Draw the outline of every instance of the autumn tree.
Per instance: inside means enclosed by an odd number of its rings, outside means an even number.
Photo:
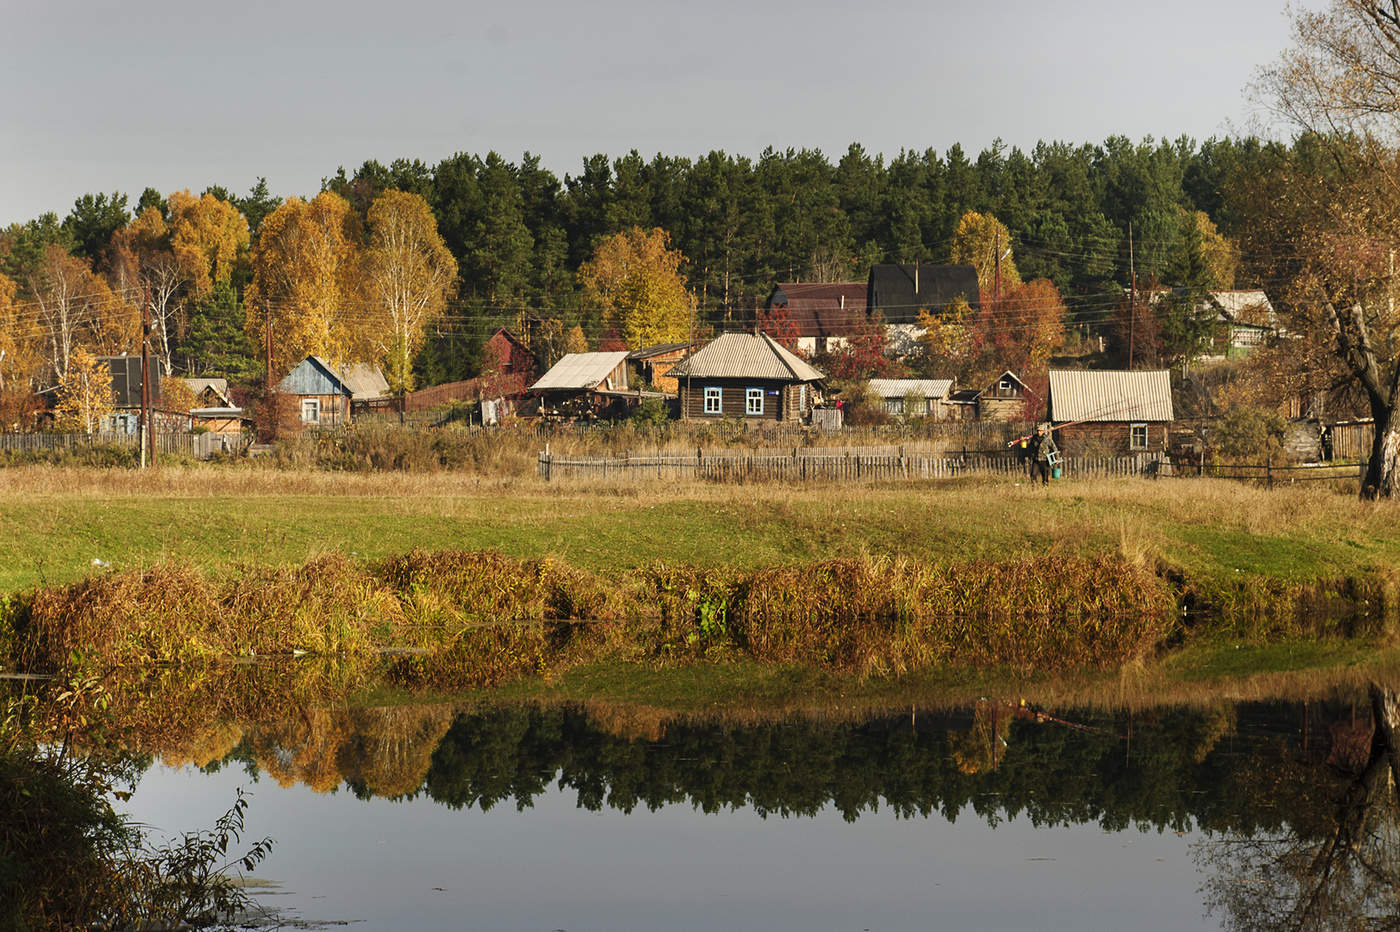
[[[147,206],[133,222],[113,236],[111,251],[112,274],[120,292],[134,296],[138,295],[149,304],[152,330],[156,340],[155,350],[164,363],[166,371],[173,371],[172,348],[175,316],[178,300],[184,293],[193,273],[188,264],[180,261],[171,247],[170,230],[160,209]]]
[[[193,297],[203,297],[211,291],[215,283],[228,281],[240,256],[250,245],[248,222],[234,205],[207,192],[197,199],[187,191],[172,193],[168,200],[170,247],[190,282]]]
[[[246,330],[251,341],[262,349],[270,343],[272,373],[285,372],[307,355],[321,355],[339,363],[373,358],[374,339],[358,303],[361,285],[356,223],[348,203],[337,195],[325,192],[308,202],[292,196],[265,217],[251,252],[252,280],[245,293]]]
[[[990,214],[967,212],[958,222],[950,251],[951,261],[956,264],[973,266],[977,271],[979,287],[982,294],[982,304],[994,299],[999,290],[1003,293],[1021,284],[1021,278],[1011,255],[1011,238],[1006,226]]]
[[[114,411],[110,368],[84,347],[80,346],[73,350],[63,377],[59,381],[55,411],[55,422],[59,429],[92,433],[100,429],[103,418]]]
[[[1374,421],[1374,441],[1362,490],[1363,497],[1393,497],[1400,489],[1400,418],[1395,417],[1400,395],[1400,321],[1395,313],[1392,255],[1400,236],[1400,161],[1396,154],[1400,131],[1400,6],[1394,0],[1334,0],[1326,10],[1293,13],[1294,46],[1263,74],[1259,87],[1280,114],[1309,135],[1323,151],[1326,160],[1303,171],[1297,161],[1277,166],[1288,182],[1271,204],[1275,208],[1269,224],[1284,247],[1273,254],[1289,256],[1274,269],[1303,321],[1322,319],[1344,368],[1365,393]]]
[[[931,375],[953,378],[962,383],[972,379],[978,347],[973,327],[974,312],[966,300],[959,295],[941,312],[933,312],[927,309],[919,309],[917,322],[920,333],[919,339],[923,369]]]
[[[695,302],[679,269],[684,259],[679,251],[671,249],[669,234],[657,227],[647,232],[639,227],[633,227],[603,240],[579,271],[579,279],[590,299],[597,302],[603,311],[605,326],[616,329],[628,346],[636,348],[652,344],[687,341],[692,328]]]
[[[363,257],[365,294],[371,310],[383,316],[385,325],[374,335],[380,357],[385,361],[388,382],[393,391],[403,393],[413,388],[412,360],[423,341],[426,326],[441,316],[456,286],[457,264],[438,232],[436,222],[426,201],[421,196],[391,189],[375,199],[368,212],[369,242]]]
[[[1007,369],[1023,374],[1045,368],[1050,358],[1063,344],[1067,311],[1056,286],[1049,279],[1037,279],[1014,286],[998,301],[990,302],[979,310],[976,321],[977,342],[991,358],[992,368],[981,374],[989,378]]]
[[[883,377],[898,377],[904,374],[905,366],[887,355],[888,329],[880,313],[876,312],[852,322],[844,343],[819,358],[819,364],[831,378],[839,381],[854,382]]]
[[[755,329],[764,333],[788,350],[802,355],[798,345],[801,334],[796,322],[792,318],[791,311],[785,306],[777,306],[770,309],[762,309],[757,312],[755,320]]]
[[[133,349],[140,340],[140,309],[126,295],[115,294],[101,277],[95,274],[86,260],[69,255],[62,247],[55,244],[48,247],[28,284],[44,334],[47,360],[58,380],[66,376],[71,355],[79,345],[86,345],[100,353],[112,354]]]

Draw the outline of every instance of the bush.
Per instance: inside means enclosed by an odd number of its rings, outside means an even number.
[[[1237,463],[1257,464],[1277,455],[1282,451],[1286,422],[1283,417],[1273,412],[1238,404],[1227,409],[1209,437],[1220,458]]]

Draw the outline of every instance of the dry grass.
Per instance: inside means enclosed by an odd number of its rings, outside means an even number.
[[[668,661],[710,656],[738,656],[769,664],[798,663],[857,673],[895,673],[949,663],[1045,670],[1116,664],[1154,649],[1172,631],[1174,602],[1163,580],[1114,556],[1024,558],[1001,563],[969,562],[934,566],[902,558],[866,557],[763,570],[710,570],[659,563],[607,580],[553,560],[519,560],[495,552],[414,552],[398,558],[362,563],[328,554],[294,567],[249,567],[237,578],[209,578],[180,563],[106,576],[34,593],[13,625],[15,659],[22,670],[56,670],[78,662],[111,665],[206,661],[224,657],[297,652],[372,657],[384,650],[430,649],[431,657],[400,662],[396,676],[407,681],[482,686],[600,659]]]

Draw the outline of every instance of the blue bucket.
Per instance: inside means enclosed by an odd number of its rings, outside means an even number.
[[[1054,466],[1051,473],[1052,478],[1058,479],[1062,477],[1062,470],[1060,466]]]

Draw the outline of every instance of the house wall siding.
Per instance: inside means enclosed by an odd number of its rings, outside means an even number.
[[[1062,451],[1067,455],[1080,455],[1097,450],[1121,455],[1144,449],[1148,451],[1163,451],[1168,443],[1168,424],[1164,422],[1146,422],[1147,432],[1147,444],[1145,448],[1132,448],[1131,443],[1131,422],[1090,422],[1055,428],[1055,437]]]
[[[790,421],[800,419],[801,385],[770,380],[728,380],[695,378],[690,380],[680,379],[679,388],[682,416],[692,419],[736,418],[745,420]],[[762,388],[764,392],[764,411],[761,416],[745,413],[748,388]],[[705,387],[718,387],[722,389],[722,411],[717,414],[704,412]],[[811,389],[808,388],[808,404],[811,400]]]

